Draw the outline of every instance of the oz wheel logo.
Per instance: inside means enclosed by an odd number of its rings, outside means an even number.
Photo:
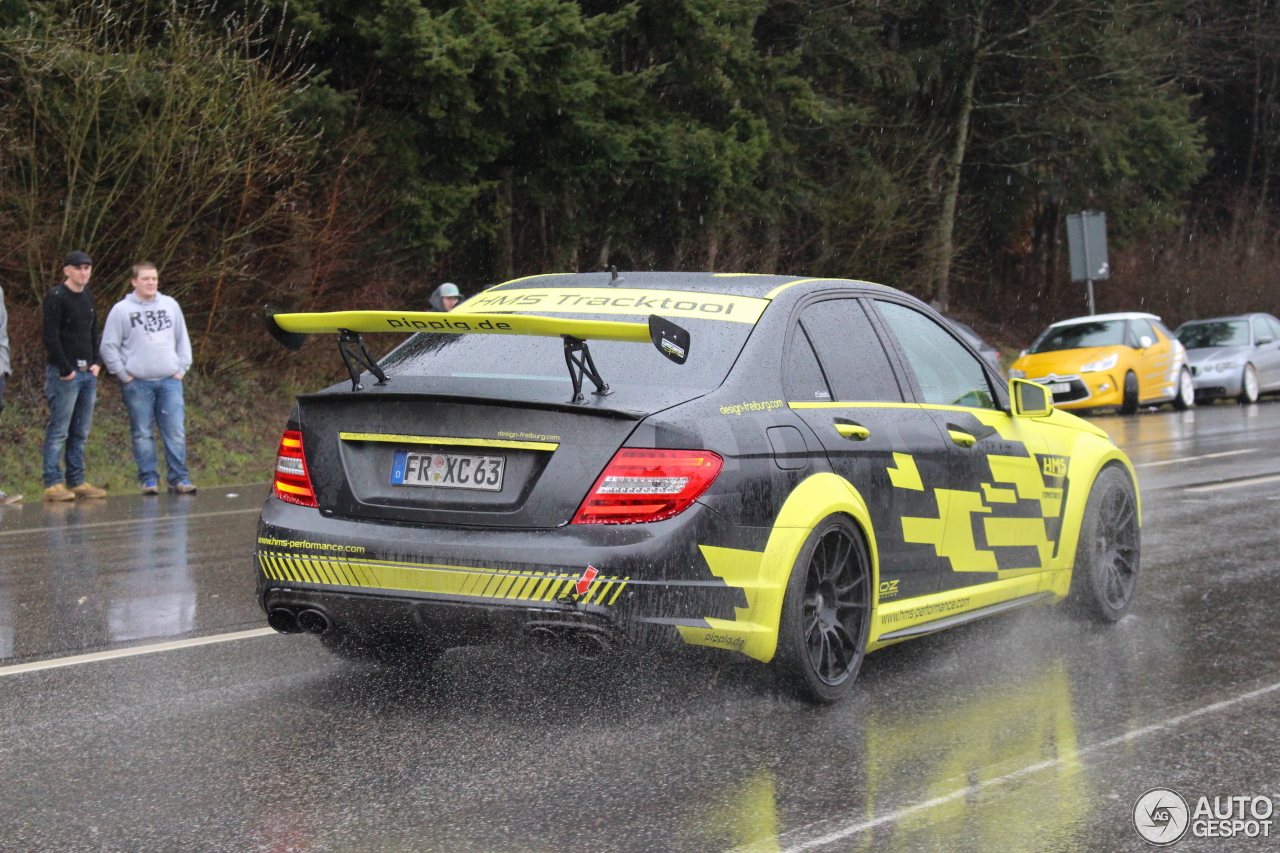
[[[1133,812],[1134,826],[1143,839],[1154,846],[1169,846],[1181,840],[1186,833],[1190,822],[1189,810],[1186,802],[1180,794],[1168,788],[1153,788],[1142,795],[1135,804]]]

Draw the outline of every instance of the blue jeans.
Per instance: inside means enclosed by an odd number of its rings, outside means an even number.
[[[46,366],[45,394],[51,411],[43,447],[43,483],[46,489],[63,481],[62,460],[65,447],[66,485],[72,488],[84,483],[84,446],[90,432],[96,398],[96,378],[89,370],[77,371],[74,379],[62,381],[56,367]]]
[[[164,447],[167,470],[167,482],[171,485],[188,480],[189,472],[185,463],[185,439],[183,383],[173,376],[158,380],[144,380],[135,378],[121,386],[122,396],[130,417],[133,449],[140,483],[158,482],[158,462],[153,431],[158,426]]]

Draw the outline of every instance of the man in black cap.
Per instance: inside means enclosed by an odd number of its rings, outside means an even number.
[[[84,251],[72,251],[64,259],[64,281],[49,292],[43,304],[43,338],[48,353],[45,392],[50,408],[50,418],[43,447],[43,470],[44,500],[67,501],[79,498],[103,498],[107,492],[85,482],[84,463],[84,446],[90,431],[96,398],[96,381],[99,370],[98,344],[94,304],[88,285],[92,270],[92,259]],[[61,464],[65,448],[65,486]]]

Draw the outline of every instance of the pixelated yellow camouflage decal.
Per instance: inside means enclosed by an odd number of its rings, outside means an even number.
[[[992,480],[980,483],[980,492],[934,488],[939,514],[937,518],[902,517],[904,542],[933,545],[938,556],[948,559],[953,572],[994,573],[1002,580],[1049,568],[1061,530],[1069,461],[1067,456],[1043,454],[1016,456],[989,454],[985,456]],[[907,455],[894,453],[896,466],[886,469],[896,488],[923,489],[916,467]],[[1025,565],[1000,567],[996,550],[1006,549]],[[987,547],[980,546],[974,539],[974,515],[979,516]],[[1038,506],[1032,518],[1025,511],[1028,502]],[[1014,514],[1016,508],[1025,510]]]

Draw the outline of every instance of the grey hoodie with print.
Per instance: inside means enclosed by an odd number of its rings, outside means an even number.
[[[113,306],[106,320],[99,349],[102,360],[109,371],[123,381],[127,376],[147,380],[163,379],[188,370],[192,362],[192,352],[182,311],[174,299],[159,293],[149,302],[141,300],[136,293],[130,293]]]

